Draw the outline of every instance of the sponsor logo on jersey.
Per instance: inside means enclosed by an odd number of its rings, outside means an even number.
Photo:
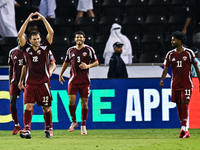
[[[173,57],[172,61],[176,61],[175,57],[174,59]]]
[[[39,50],[38,49],[37,54],[41,54],[41,50]]]
[[[16,56],[12,59],[17,59],[17,56]]]
[[[88,53],[84,52],[82,54],[84,57],[88,55],[86,54]]]
[[[71,57],[74,57],[74,55],[75,57],[74,52]]]
[[[185,57],[184,55],[182,59],[184,60],[182,61],[184,61],[188,60],[187,59],[186,55]]]

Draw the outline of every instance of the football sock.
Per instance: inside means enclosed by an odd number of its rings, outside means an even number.
[[[24,124],[25,130],[30,130],[30,126],[32,117],[32,111],[26,110],[25,109],[24,116]]]
[[[45,130],[49,130],[50,126],[50,111],[46,113],[45,114]]]
[[[188,114],[188,104],[185,104],[185,103],[181,105],[182,111],[182,120],[181,124],[182,126],[186,126],[187,122]]]
[[[19,123],[18,120],[17,114],[17,110],[16,106],[11,106],[10,104],[10,109],[12,117],[14,124],[18,124]]]
[[[76,106],[74,105],[70,106],[69,104],[69,109],[71,116],[73,122],[76,122],[76,116],[75,112],[76,110]]]
[[[51,129],[53,125],[52,120],[52,113],[51,108],[49,112],[50,114],[50,127]],[[44,111],[43,115],[44,114],[45,125],[46,127],[46,113]]]
[[[177,105],[178,116],[181,123],[182,119],[182,108],[180,104],[179,106]]]
[[[82,107],[82,121],[81,126],[85,126],[86,124],[86,122],[88,114],[88,107],[87,109],[83,109]]]

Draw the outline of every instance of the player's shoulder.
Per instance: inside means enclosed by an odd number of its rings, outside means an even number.
[[[166,55],[167,56],[168,56],[176,52],[176,49],[171,49],[173,50],[169,50]]]
[[[184,51],[191,53],[194,53],[193,50],[192,50],[188,48],[184,48]]]
[[[9,56],[15,52],[15,51],[19,49],[19,47],[17,46],[13,48],[9,51]]]
[[[94,49],[90,46],[86,44],[84,44],[84,47],[89,50],[94,51]]]

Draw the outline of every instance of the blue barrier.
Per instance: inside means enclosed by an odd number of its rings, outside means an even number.
[[[128,129],[151,128],[176,128],[180,127],[180,125],[175,104],[170,102],[170,96],[171,92],[170,85],[170,79],[166,79],[164,88],[159,88],[159,83],[160,79],[157,78],[153,79],[95,79],[91,80],[90,94],[89,103],[89,112],[87,122],[87,129]],[[53,125],[54,129],[67,129],[69,126],[71,121],[70,114],[68,109],[67,80],[62,86],[58,80],[51,80],[51,90],[53,98],[52,105],[53,121]],[[9,104],[9,90],[8,81],[0,81],[0,130],[12,130],[14,125],[11,118]],[[43,113],[41,107],[34,106],[34,114],[32,120],[31,129],[44,129],[44,124]],[[23,113],[24,109],[23,100],[23,91],[17,101],[18,118],[21,125],[23,126]],[[80,98],[78,93],[76,102],[77,108],[77,121],[81,123],[81,111]]]

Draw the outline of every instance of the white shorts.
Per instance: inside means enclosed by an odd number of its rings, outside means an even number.
[[[77,10],[80,11],[87,12],[88,10],[92,10],[93,8],[93,1],[91,0],[79,0],[78,3]]]

